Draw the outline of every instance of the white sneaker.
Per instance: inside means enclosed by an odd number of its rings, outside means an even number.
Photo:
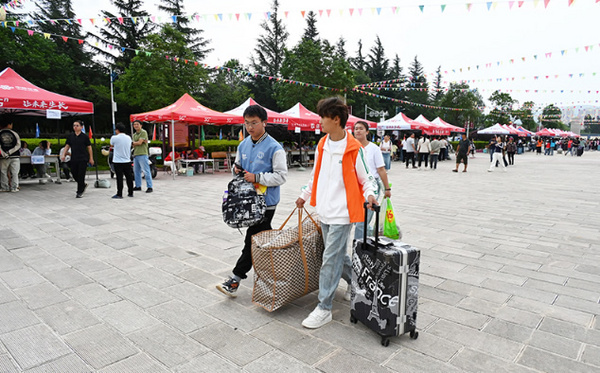
[[[330,310],[321,309],[318,305],[309,315],[306,319],[303,320],[302,324],[305,328],[314,329],[319,328],[324,325],[332,321],[332,314]]]
[[[344,295],[344,300],[349,301],[351,301],[351,297],[352,285],[349,283],[348,282],[346,291]]]
[[[49,174],[45,173],[44,176],[46,178],[51,178],[51,176]]]

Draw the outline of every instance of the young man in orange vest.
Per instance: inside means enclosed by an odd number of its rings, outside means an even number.
[[[351,279],[351,260],[347,252],[348,241],[353,224],[364,221],[364,210],[363,205],[366,197],[369,203],[369,208],[376,203],[375,192],[376,188],[375,179],[369,172],[361,145],[345,128],[348,117],[348,108],[340,98],[334,97],[318,101],[317,112],[321,117],[321,129],[328,135],[320,139],[315,155],[315,165],[307,185],[302,188],[302,192],[296,202],[297,208],[302,208],[306,201],[310,201],[310,205],[315,207],[320,219],[325,247],[319,281],[319,304],[302,323],[304,327],[313,329],[321,327],[332,320],[331,308],[335,292],[341,277],[350,285]]]

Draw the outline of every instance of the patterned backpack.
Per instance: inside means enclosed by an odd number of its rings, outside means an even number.
[[[244,180],[242,171],[228,184],[228,193],[227,197],[222,204],[222,209],[224,222],[229,226],[233,228],[249,227],[263,222],[265,218],[266,206],[264,195],[258,194],[253,184]]]

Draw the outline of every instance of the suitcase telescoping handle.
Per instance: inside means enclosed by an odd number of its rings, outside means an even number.
[[[374,231],[375,237],[375,248],[377,248],[379,231],[379,218],[380,206],[378,205],[373,205],[372,207],[375,213],[376,218],[376,222]],[[364,222],[363,242],[365,245],[367,241],[368,219],[368,207],[369,203],[365,201],[364,206],[365,215]]]

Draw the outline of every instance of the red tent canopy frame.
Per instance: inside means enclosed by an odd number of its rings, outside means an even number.
[[[238,115],[219,112],[206,107],[199,103],[192,97],[186,93],[174,103],[166,107],[145,113],[133,114],[129,117],[131,122],[138,120],[145,122],[169,122],[173,121],[176,124],[200,125],[211,124],[217,125],[236,124],[240,124],[244,122],[243,118]]]
[[[265,107],[256,102],[253,98],[249,98],[239,106],[224,113],[228,114],[237,115],[243,117],[243,113],[248,106],[253,105],[258,105],[262,107],[266,110],[268,118],[267,123],[275,124],[280,125],[288,125],[288,129],[290,125],[297,125],[302,126],[304,122],[310,125],[310,120],[299,118],[295,118],[291,116],[276,112]]]
[[[309,110],[300,103],[298,103],[289,109],[281,113],[281,114],[295,118],[297,121],[294,123],[288,123],[288,130],[295,130],[295,128],[299,128],[303,131],[309,131],[313,132],[317,130],[321,131],[320,121],[321,117],[317,114]]]
[[[466,132],[466,129],[464,128],[453,125],[445,121],[439,117],[438,117],[432,121],[431,122],[431,123],[445,127],[449,127],[451,132],[457,132],[462,133]]]
[[[369,127],[369,130],[376,130],[377,128],[377,123],[372,121],[354,116],[350,114],[347,121],[346,125],[346,129],[349,130],[353,131],[354,127],[354,126],[358,121],[362,121],[367,123]]]
[[[413,122],[426,125],[426,127],[417,128],[422,130],[424,134],[431,135],[438,135],[449,136],[451,131],[450,128],[443,125],[436,124],[431,122],[425,117],[422,114],[413,120]]]
[[[0,74],[0,114],[14,114],[23,115],[46,116],[49,110],[56,110],[69,115],[69,116],[93,114],[94,110],[93,103],[48,91],[38,87],[28,81],[22,77],[11,68],[6,68]]]

